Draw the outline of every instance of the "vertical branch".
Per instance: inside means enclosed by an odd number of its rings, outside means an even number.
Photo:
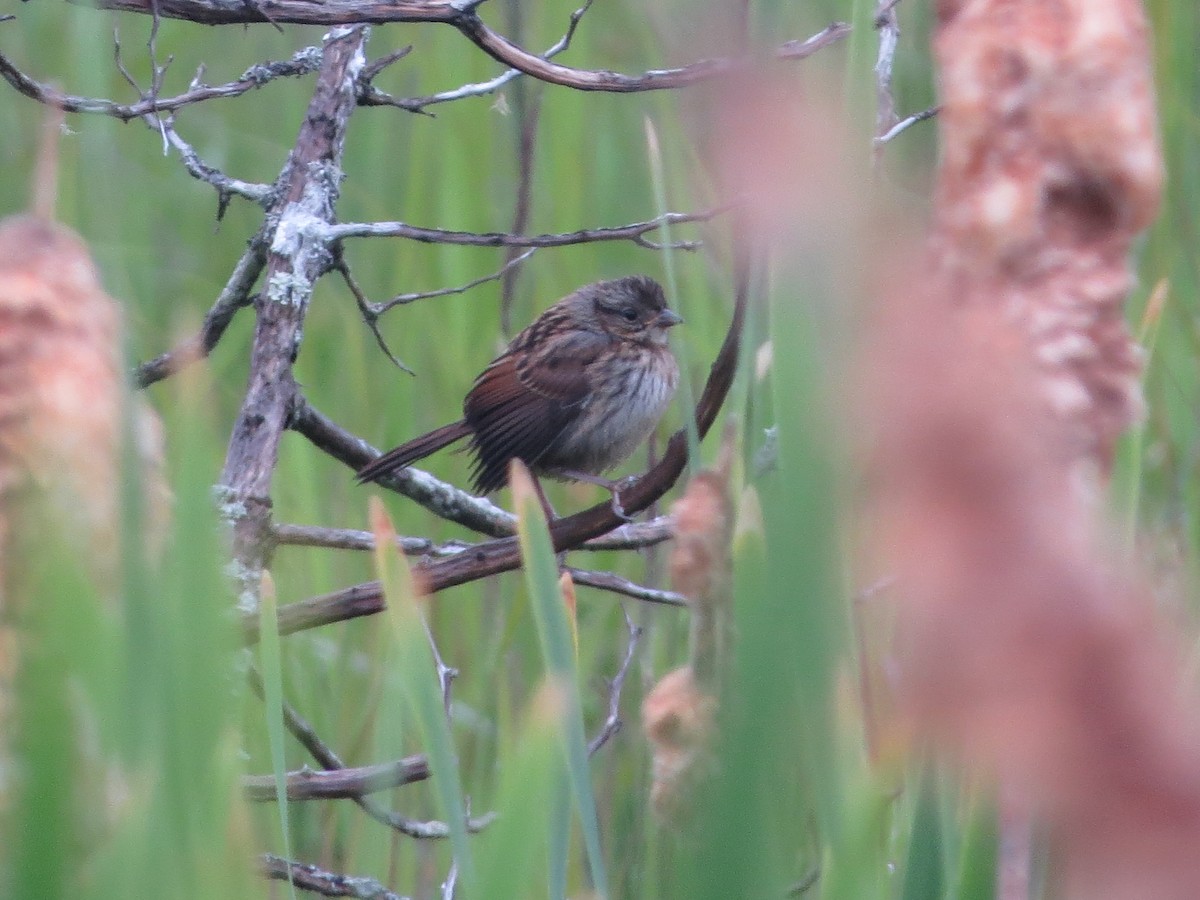
[[[279,198],[267,214],[276,225],[267,260],[265,288],[256,304],[257,320],[251,357],[249,384],[231,437],[221,481],[223,513],[233,526],[233,552],[242,605],[256,606],[259,578],[269,555],[270,491],[280,438],[290,416],[297,393],[292,367],[298,353],[306,313],[316,280],[330,268],[332,258],[324,227],[334,222],[342,170],[343,146],[348,120],[356,105],[356,81],[365,61],[364,48],[369,32],[364,26],[333,29],[325,38],[322,63],[314,93],[293,149],[281,176]]]
[[[518,179],[511,233],[523,234],[528,226],[532,201],[533,167],[537,132],[541,108],[541,90],[531,90],[526,79],[518,79],[513,88],[513,106],[517,135],[517,153]],[[512,307],[520,269],[509,265],[520,254],[520,248],[510,247],[505,250],[504,263],[505,269],[501,284],[501,329],[506,339],[512,336]],[[514,0],[509,4],[512,31],[521,43],[524,39],[524,15],[521,0]]]
[[[876,116],[876,139],[887,134],[897,122],[892,86],[894,57],[899,37],[899,27],[897,14],[895,8],[899,0],[879,0],[874,23],[879,35],[879,48],[875,66],[877,105]]]

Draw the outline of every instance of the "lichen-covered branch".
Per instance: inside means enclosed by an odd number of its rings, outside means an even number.
[[[342,153],[347,123],[356,105],[356,79],[365,62],[364,47],[369,31],[363,26],[332,30],[325,39],[321,69],[305,119],[279,182],[279,196],[272,211],[276,224],[267,257],[265,285],[256,305],[257,319],[250,364],[250,380],[230,441],[219,489],[223,514],[233,525],[235,570],[244,609],[257,604],[258,583],[269,552],[270,490],[277,459],[279,442],[293,409],[297,390],[291,367],[298,353],[306,313],[316,280],[329,269],[333,258],[328,241],[319,233],[334,221],[342,174]]]

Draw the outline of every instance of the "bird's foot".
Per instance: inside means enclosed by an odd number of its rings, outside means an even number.
[[[596,485],[609,491],[611,495],[611,507],[615,515],[624,522],[630,523],[636,521],[626,513],[620,499],[620,492],[632,486],[638,480],[638,476],[630,476],[617,480],[613,480],[590,474],[571,470],[560,470],[556,474],[574,480]]]
[[[636,519],[626,513],[620,499],[620,492],[632,486],[637,480],[637,476],[627,476],[626,478],[611,482],[607,486],[611,493],[611,507],[614,513],[618,518],[627,523],[633,523]]]

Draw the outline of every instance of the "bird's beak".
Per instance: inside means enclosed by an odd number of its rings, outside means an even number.
[[[658,314],[656,323],[659,327],[668,328],[680,324],[684,322],[683,318],[670,309],[664,309]]]

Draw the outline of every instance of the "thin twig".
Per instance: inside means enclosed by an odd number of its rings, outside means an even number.
[[[786,42],[780,47],[776,54],[781,60],[796,61],[806,59],[818,51],[838,42],[847,36],[851,30],[851,26],[846,22],[835,21],[819,32],[804,40],[794,40]]]
[[[160,97],[143,93],[118,57],[118,70],[142,97],[137,103],[125,104],[102,98],[87,98],[64,93],[23,73],[4,55],[0,53],[0,74],[20,93],[41,103],[61,109],[67,112],[104,115],[127,121],[158,113],[174,111],[187,106],[215,99],[236,97],[263,86],[274,78],[303,76],[317,70],[321,62],[320,47],[306,47],[285,61],[269,61],[253,66],[235,81],[215,86],[193,84],[187,92],[171,97]]]
[[[359,78],[360,87],[364,84],[368,84],[386,68],[409,55],[414,50],[411,44],[382,56],[364,66]]]
[[[687,598],[676,592],[646,587],[606,571],[583,570],[572,567],[565,568],[575,583],[619,594],[650,603],[681,607],[687,607]]]
[[[137,367],[134,373],[136,387],[144,388],[179,371],[191,363],[208,356],[218,343],[238,310],[250,305],[253,299],[250,292],[265,264],[265,245],[260,236],[252,240],[248,248],[236,265],[225,286],[206,315],[198,333],[173,349]]]
[[[623,610],[625,621],[629,636],[624,658],[617,672],[609,683],[608,714],[602,729],[590,742],[588,748],[589,756],[593,755],[621,730],[622,722],[620,715],[620,697],[632,661],[644,629],[633,622],[628,613]]]
[[[441,886],[441,900],[453,900],[458,876],[458,869],[457,860],[452,860],[445,880]]]
[[[484,82],[463,85],[458,88],[429,96],[399,100],[392,98],[393,102],[388,105],[395,105],[408,110],[420,112],[429,106],[461,99],[488,95],[525,74],[518,69],[510,68],[497,77]],[[542,54],[543,59],[551,59],[569,47],[579,22],[592,4],[593,0],[587,0],[584,5],[572,13],[567,30],[559,40]]]
[[[378,326],[379,316],[374,307],[367,298],[351,272],[339,245],[336,251],[333,269],[342,275],[343,279],[354,298],[364,322],[373,335],[380,350],[395,366],[410,375],[415,375],[415,372],[398,358],[389,347]]]
[[[644,522],[627,523],[602,535],[588,540],[573,549],[598,551],[639,549],[653,546],[672,538],[674,534],[674,520],[668,515],[662,515]]]
[[[889,142],[914,125],[935,117],[940,111],[940,105],[936,105],[899,121],[886,132],[875,139],[876,143],[881,145]]]
[[[214,167],[203,161],[193,147],[174,130],[172,118],[163,121],[163,127],[168,140],[178,152],[187,170],[192,177],[211,185],[218,193],[218,222],[222,218],[232,196],[240,196],[264,208],[270,208],[276,201],[276,185],[247,182],[227,176]]]
[[[422,614],[421,621],[434,659],[443,700],[444,714],[448,723],[452,723],[451,710],[451,694],[453,682],[459,675],[459,670],[445,664],[432,631],[426,619]]]
[[[512,270],[519,266],[537,252],[537,247],[531,248],[507,261],[500,269],[457,287],[445,288],[423,292],[397,294],[390,299],[378,304],[367,304],[372,316],[378,317],[397,306],[404,305],[423,299],[462,294],[483,284],[499,280]]]
[[[668,213],[650,220],[616,227],[578,230],[573,232],[532,235],[525,235],[502,232],[477,233],[415,226],[402,222],[339,223],[330,226],[325,233],[330,240],[337,241],[360,237],[396,237],[428,243],[483,247],[558,247],[596,242],[629,240],[648,249],[663,249],[663,245],[646,240],[645,235],[665,225],[706,222],[732,209],[733,203],[696,213]],[[674,249],[695,249],[700,246],[698,242],[686,241],[669,245]]]

